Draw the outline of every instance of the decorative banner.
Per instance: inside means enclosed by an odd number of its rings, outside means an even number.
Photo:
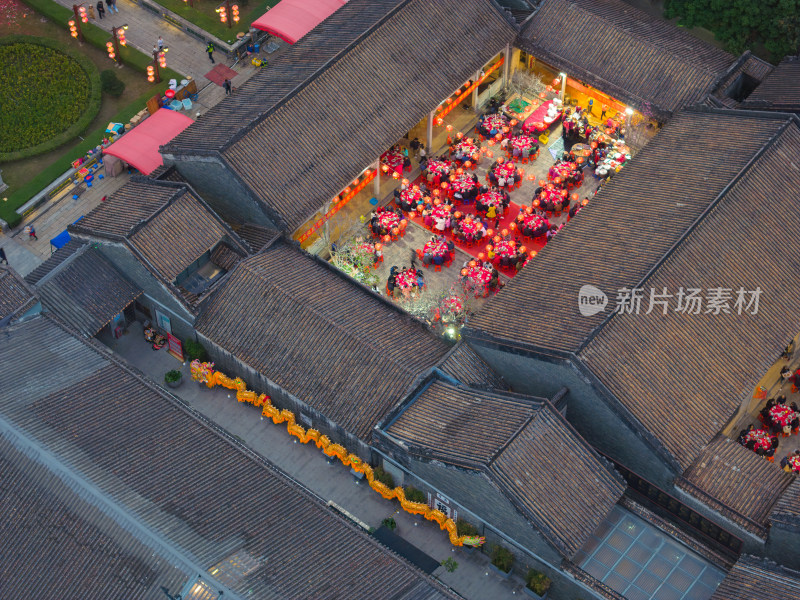
[[[385,500],[398,499],[403,509],[411,514],[416,514],[436,522],[442,530],[447,530],[450,541],[454,546],[470,545],[474,546],[484,544],[485,538],[474,536],[458,536],[456,523],[438,510],[432,509],[425,503],[412,502],[405,498],[405,493],[402,487],[389,488],[375,478],[372,467],[355,455],[351,454],[341,445],[332,443],[327,436],[314,429],[306,429],[296,423],[294,413],[286,409],[281,410],[271,404],[270,397],[265,394],[258,395],[253,391],[247,390],[245,382],[239,377],[232,379],[220,372],[214,370],[214,363],[202,363],[197,359],[190,364],[192,378],[210,388],[219,385],[227,389],[236,390],[237,401],[249,403],[262,408],[262,416],[271,418],[274,424],[287,423],[287,432],[305,444],[313,441],[326,456],[338,458],[345,467],[351,467],[354,471],[364,474],[371,488],[378,492]]]
[[[180,340],[176,337],[171,334],[167,334],[168,350],[169,353],[182,362],[184,361],[184,357],[182,349],[182,344]]]
[[[501,57],[501,59],[484,72],[484,76],[467,88],[467,90],[457,97],[455,101],[451,103],[448,107],[442,109],[438,116],[439,119],[443,119],[450,112],[461,102],[467,98],[477,87],[487,79],[489,75],[505,63],[505,57]]]
[[[322,226],[357,194],[367,186],[376,176],[377,171],[373,170],[364,176],[366,177],[346,194],[341,201],[336,204],[320,219],[315,222],[310,229],[301,235],[298,239],[301,243],[305,242],[315,231],[319,230]]]
[[[571,78],[567,77],[567,88],[571,87],[583,94],[591,97],[600,102],[602,107],[604,103],[617,112],[625,114],[626,106],[620,103],[611,97],[593,88],[586,86]],[[608,114],[607,117],[612,117],[614,114]]]

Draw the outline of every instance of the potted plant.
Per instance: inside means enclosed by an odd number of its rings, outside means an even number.
[[[490,568],[492,569],[503,578],[507,580],[510,576],[514,560],[514,554],[508,549],[499,545],[494,545],[491,554],[491,559]]]
[[[182,382],[182,372],[174,369],[167,372],[164,378],[166,383],[168,387],[173,388],[177,388]]]
[[[551,585],[552,581],[543,573],[534,569],[529,569],[525,579],[526,579],[526,585],[523,589],[525,593],[534,598],[542,600],[547,599],[547,593]]]
[[[382,525],[388,529],[388,530],[393,531],[397,528],[397,524],[393,517],[388,517],[384,519],[383,518]]]

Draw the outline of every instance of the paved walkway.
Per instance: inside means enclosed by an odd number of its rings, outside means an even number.
[[[169,391],[176,394],[305,487],[342,508],[369,527],[379,527],[383,519],[393,515],[398,525],[396,533],[441,563],[451,556],[460,564],[455,573],[449,573],[441,566],[432,574],[466,598],[490,598],[499,600],[521,597],[523,583],[521,579],[502,580],[488,569],[488,555],[478,552],[468,553],[451,545],[447,536],[436,524],[418,519],[401,510],[396,502],[384,500],[365,483],[357,484],[349,469],[339,464],[330,464],[316,446],[298,443],[286,433],[286,428],[260,418],[260,411],[255,407],[237,402],[233,393],[221,388],[210,389],[191,381],[188,363],[182,364],[164,351],[154,352],[143,339],[142,326],[137,322],[119,339],[100,336],[101,340],[160,385],[167,370],[177,368],[183,372],[184,382],[179,388]]]

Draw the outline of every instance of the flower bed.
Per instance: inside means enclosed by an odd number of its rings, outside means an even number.
[[[87,128],[100,109],[101,96],[99,76],[96,68],[89,59],[48,39],[28,36],[8,36],[0,40],[0,106],[6,107],[0,114],[0,130],[5,133],[0,139],[0,162],[15,160],[49,151],[73,139]]]

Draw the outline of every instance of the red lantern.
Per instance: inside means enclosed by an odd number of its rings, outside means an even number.
[[[404,178],[401,183],[405,186],[408,186],[410,182],[409,181],[409,180]]]
[[[471,162],[469,161],[465,161],[464,163],[464,167],[469,168],[471,167]]]
[[[504,160],[504,157],[500,156],[502,157],[499,157],[497,162],[500,164],[503,164]]]
[[[539,95],[540,98],[544,99],[546,96],[546,92],[541,92]]]
[[[461,132],[457,132],[456,136],[460,141],[463,137],[463,133]]]
[[[578,195],[577,193],[573,193],[572,195],[572,199],[573,201],[577,201],[579,196]]]
[[[536,251],[532,251],[530,254],[531,257],[535,257],[537,254],[537,252]]]
[[[460,219],[462,214],[461,212],[457,211],[454,213],[454,217],[457,219]]]
[[[436,198],[435,198],[433,203],[435,207],[436,206],[440,206],[441,204],[441,202],[438,197]],[[438,190],[436,190],[435,192],[434,190],[434,195],[438,196]]]
[[[588,198],[586,198],[582,201],[582,205],[585,206],[588,204]]]
[[[530,181],[535,181],[535,174],[532,173],[528,175],[529,182]]]
[[[493,246],[490,244],[488,245],[486,245],[486,250],[487,252],[491,252],[493,250]]]
[[[472,156],[472,159],[477,162],[478,161],[480,157],[479,153],[477,153]]]
[[[408,223],[407,219],[401,219],[399,223],[399,225],[401,229],[405,229],[407,227]]]
[[[478,259],[481,261],[483,261],[485,257],[486,256],[482,253],[478,253]]]
[[[532,213],[533,212],[531,207],[525,207],[525,211],[527,215],[531,215]],[[534,204],[538,206],[538,200],[536,200],[535,199]]]
[[[442,190],[443,189],[447,189],[448,187],[448,183],[445,181],[441,183]]]
[[[596,141],[595,143],[594,141],[590,143],[590,145],[592,149],[596,149],[598,145]]]
[[[496,244],[501,242],[502,240],[502,238],[498,235],[496,235],[493,239],[493,240],[495,243]]]
[[[473,260],[469,262],[469,266],[474,268],[477,264],[476,261]]]
[[[398,172],[396,171],[395,170],[392,174],[393,179],[399,179],[400,176]]]
[[[376,243],[375,246],[375,250],[378,252],[382,250],[383,246],[382,244],[378,243]]]
[[[534,199],[533,202],[533,206],[537,207],[537,209],[540,205],[540,203],[539,199]]]
[[[383,239],[385,243],[389,243],[391,241],[391,237],[389,235],[385,235]]]
[[[555,185],[556,184],[560,184],[561,183],[561,179],[560,177],[556,177],[554,180]]]
[[[497,135],[496,133],[495,139],[499,142],[503,139],[503,135],[502,133],[498,133]]]
[[[468,272],[469,271],[465,268],[464,267],[461,271],[461,275],[463,276],[467,276]]]
[[[343,191],[345,195],[349,194],[351,191],[351,189],[348,185]]]
[[[459,167],[458,169],[457,167],[456,174],[458,175],[462,175],[463,173],[463,168]]]
[[[488,158],[493,158],[494,155],[492,151],[487,151],[486,153]]]
[[[490,238],[494,235],[494,231],[491,229],[487,229],[486,233],[486,237],[489,238]]]
[[[526,251],[526,247],[524,246],[520,246],[519,251],[521,253],[527,252]]]
[[[538,181],[540,187],[544,187],[546,183],[547,182],[543,179],[540,179],[539,182]]]
[[[558,86],[561,82],[559,78],[557,78],[553,80],[553,86]]]
[[[507,229],[503,229],[501,232],[501,233],[503,237],[507,237],[509,232],[508,231]]]
[[[515,222],[511,222],[509,225],[509,227],[512,231],[516,230],[516,224]]]
[[[384,164],[381,167],[382,171],[385,173],[387,173],[389,169],[388,165]]]
[[[494,146],[495,142],[493,138],[492,138],[488,140],[488,145],[490,146]]]

